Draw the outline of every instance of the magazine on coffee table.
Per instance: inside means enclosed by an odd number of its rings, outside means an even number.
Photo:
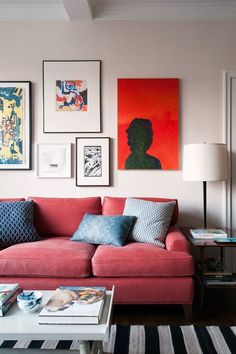
[[[69,287],[63,286],[58,288],[57,288],[43,309],[39,314],[39,319],[38,320],[39,324],[98,324],[101,318],[103,308],[105,299],[106,287]]]

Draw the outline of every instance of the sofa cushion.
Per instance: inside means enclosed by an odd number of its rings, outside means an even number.
[[[124,210],[125,204],[127,198],[125,197],[110,197],[106,196],[103,201],[103,205],[102,214],[105,215],[122,215]],[[172,218],[170,223],[171,225],[175,225],[177,223],[178,219],[178,203],[177,199],[158,198],[144,197],[146,198],[139,197],[135,197],[135,199],[140,199],[148,201],[157,202],[168,202],[175,201],[176,203],[173,211]]]
[[[0,202],[0,246],[4,247],[19,243],[26,242],[36,241],[40,239],[40,238],[34,226],[34,205],[33,201],[13,201],[9,202]]]
[[[150,243],[152,243],[164,248],[165,246],[164,242],[165,240],[168,228],[169,228],[175,202],[154,202],[131,198],[127,198],[125,205],[124,211],[124,215],[133,215],[137,217],[136,222],[129,236],[128,240],[132,241]]]
[[[5,249],[0,252],[0,276],[31,277],[39,277],[74,278],[87,277],[91,275],[91,259],[95,251],[95,246],[90,244],[72,242],[66,237],[55,237],[51,238],[45,238],[39,241],[15,245]]]
[[[71,237],[78,227],[85,213],[97,214],[101,214],[102,209],[100,197],[76,198],[53,198],[33,197],[29,197],[29,199],[34,201],[35,205],[35,225],[38,231],[41,236],[64,236]]]
[[[25,199],[23,198],[2,198],[1,197],[0,202],[4,202],[17,201],[25,201]]]
[[[86,213],[79,227],[74,234],[71,240],[75,241],[79,241],[88,242],[95,244],[107,244],[117,246],[122,246],[125,242],[133,225],[137,218],[133,216],[112,216],[94,215]]]
[[[94,276],[107,277],[164,277],[189,276],[193,274],[194,269],[192,256],[190,254],[183,252],[171,252],[151,244],[139,243],[134,242],[126,244],[124,247],[114,247],[107,245],[99,245],[92,260],[92,267]]]

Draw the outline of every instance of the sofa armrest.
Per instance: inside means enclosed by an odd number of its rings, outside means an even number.
[[[167,234],[165,243],[166,245],[166,249],[170,251],[176,251],[185,252],[189,253],[190,249],[189,243],[187,239],[180,230],[179,228],[175,227],[170,227]]]

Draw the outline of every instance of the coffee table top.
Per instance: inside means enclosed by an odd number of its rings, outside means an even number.
[[[46,340],[50,339],[61,340],[84,340],[101,341],[108,340],[111,317],[111,311],[113,302],[114,288],[110,291],[107,291],[101,320],[99,324],[67,325],[44,325],[38,324],[38,313],[43,309],[39,307],[38,311],[31,313],[25,313],[21,311],[16,303],[14,304],[4,317],[0,317],[0,340],[18,340],[22,339],[39,340]],[[42,291],[43,295],[43,299],[42,306],[45,306],[47,302],[53,293],[53,291]]]

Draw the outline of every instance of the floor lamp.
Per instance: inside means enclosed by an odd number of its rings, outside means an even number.
[[[228,170],[227,165],[227,150],[225,144],[211,143],[201,143],[197,144],[190,144],[184,145],[183,164],[183,179],[187,181],[203,181],[203,200],[204,222],[204,228],[207,228],[207,182],[214,181],[227,180],[227,174]]]

